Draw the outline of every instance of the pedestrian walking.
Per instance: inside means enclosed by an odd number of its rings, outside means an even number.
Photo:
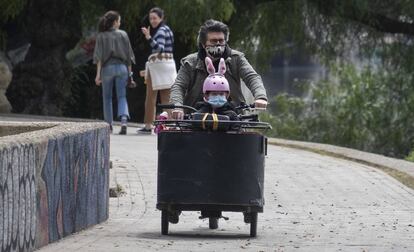
[[[152,134],[152,124],[155,119],[157,98],[158,92],[160,95],[160,102],[164,104],[168,103],[170,98],[170,89],[175,80],[177,73],[173,55],[174,36],[172,30],[165,24],[164,15],[164,11],[158,7],[154,7],[149,12],[149,20],[150,26],[147,28],[142,26],[141,30],[148,42],[149,42],[152,49],[152,54],[150,55],[146,64],[145,77],[146,89],[145,112],[144,119],[145,127],[138,130],[138,133],[142,134]]]
[[[108,11],[104,16],[100,18],[99,25],[99,32],[96,39],[96,43],[94,53],[94,62],[97,66],[95,82],[97,86],[102,86],[104,119],[110,126],[112,132],[113,115],[112,100],[112,93],[113,87],[115,84],[118,106],[117,116],[121,121],[121,129],[119,134],[124,135],[127,133],[127,122],[129,118],[129,113],[126,95],[126,89],[129,77],[132,77],[132,73],[131,64],[135,63],[135,59],[128,35],[125,31],[119,29],[121,22],[121,17],[119,13],[115,11]]]

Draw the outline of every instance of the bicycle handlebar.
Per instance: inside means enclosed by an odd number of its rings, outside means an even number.
[[[157,104],[157,107],[163,109],[172,109],[179,108],[192,110],[192,111],[196,112],[198,111],[194,108],[190,106],[184,105],[167,104]]]

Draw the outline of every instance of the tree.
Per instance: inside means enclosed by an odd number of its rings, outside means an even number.
[[[274,136],[336,144],[397,157],[405,157],[413,147],[414,137],[412,112],[414,108],[414,75],[412,71],[414,65],[413,26],[414,14],[413,1],[402,0],[398,1],[376,0],[352,1],[293,0],[295,1],[270,1],[264,2],[249,10],[256,22],[249,27],[250,31],[245,38],[246,42],[242,41],[241,46],[248,44],[256,53],[256,59],[264,59],[268,63],[265,56],[280,51],[285,51],[296,46],[302,46],[321,59],[330,70],[332,78],[308,86],[309,90],[306,97],[292,97],[286,94],[279,95],[272,100],[271,114],[266,117],[275,125]],[[269,31],[277,31],[271,35]],[[287,43],[289,48],[284,47]]]
[[[350,49],[357,52],[362,60],[375,60],[388,71],[409,73],[414,63],[411,56],[414,52],[412,44],[414,12],[414,6],[410,0],[354,0],[347,1],[335,0],[328,1],[318,0],[257,0],[253,1],[237,0],[197,0],[162,0],[120,1],[96,0],[74,1],[30,1],[26,0],[12,1],[0,0],[0,16],[8,20],[27,16],[25,23],[32,40],[32,47],[25,62],[14,70],[14,79],[8,94],[16,111],[21,112],[51,114],[62,114],[62,102],[71,97],[71,84],[66,82],[72,72],[63,55],[79,40],[81,32],[96,26],[97,18],[109,9],[119,10],[123,18],[122,28],[128,31],[138,60],[135,72],[143,68],[150,49],[139,30],[143,19],[151,7],[157,5],[165,9],[168,23],[174,30],[176,38],[176,61],[196,49],[196,35],[200,25],[208,18],[218,19],[230,24],[230,43],[233,48],[243,50],[253,64],[263,70],[268,66],[273,55],[280,52],[289,52],[299,47],[304,48],[326,62],[347,61]],[[143,102],[144,88],[138,88],[131,92],[132,100]],[[54,23],[58,21],[54,27],[63,33],[53,34],[50,28],[46,34],[42,23]],[[57,61],[55,70],[51,71],[47,64],[54,65],[53,60]],[[88,73],[92,72],[93,66],[88,66]],[[66,23],[58,22],[65,16]],[[36,12],[43,13],[42,17],[36,16]],[[408,84],[404,82],[399,90],[404,90],[403,86]],[[48,55],[45,59],[41,55]]]
[[[233,12],[232,1],[208,0],[194,1],[188,0],[172,1],[151,1],[147,0],[137,1],[120,1],[90,0],[80,1],[60,0],[56,1],[50,0],[28,1],[20,0],[18,5],[14,1],[0,2],[6,9],[15,8],[14,14],[6,14],[11,18],[27,10],[27,17],[24,21],[31,43],[31,47],[25,60],[13,70],[14,79],[8,90],[7,95],[12,104],[14,112],[50,115],[62,115],[68,105],[77,105],[76,101],[71,100],[72,96],[72,86],[69,80],[79,80],[79,78],[72,78],[73,72],[65,57],[66,53],[78,43],[83,31],[96,27],[98,17],[111,9],[118,10],[123,18],[122,28],[129,32],[138,63],[135,72],[143,68],[150,49],[140,33],[139,28],[143,23],[143,19],[151,7],[159,6],[166,11],[169,24],[175,32],[177,49],[176,56],[177,61],[186,54],[195,49],[196,34],[200,25],[208,18],[216,18],[222,20],[228,20]],[[144,90],[142,88],[137,90],[139,98],[134,100],[143,101]],[[76,115],[70,112],[64,114]]]
[[[0,28],[2,28],[9,20],[14,19],[22,12],[27,3],[27,0],[18,0],[14,1],[0,0]],[[2,30],[4,29],[0,29],[0,49],[6,48],[5,47],[7,34]]]
[[[75,45],[81,36],[81,18],[79,10],[79,2],[75,0],[38,0],[28,2],[26,25],[31,45],[24,61],[13,69],[13,80],[7,91],[8,96],[13,108],[13,112],[52,115],[61,115],[62,108],[65,100],[70,95],[67,76],[70,76],[71,68],[65,57],[67,51]]]
[[[322,0],[297,0],[285,1],[281,0],[265,1],[239,1],[234,1],[236,10],[231,19],[231,26],[237,47],[242,48],[251,56],[256,64],[266,67],[271,59],[268,55],[273,55],[278,52],[288,52],[299,47],[305,48],[311,53],[316,54],[325,60],[335,61],[339,58],[345,60],[350,49],[358,48],[361,57],[379,57],[383,60],[388,61],[398,59],[401,55],[400,49],[405,53],[404,49],[410,48],[410,42],[414,33],[414,5],[412,0],[351,0],[347,1],[337,0],[326,1]],[[391,39],[397,54],[394,56],[390,54],[378,55],[378,50],[382,51],[389,46]],[[403,61],[398,62],[404,65]],[[395,47],[399,43],[400,47]]]

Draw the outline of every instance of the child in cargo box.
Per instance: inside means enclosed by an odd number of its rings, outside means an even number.
[[[236,113],[233,105],[227,100],[230,94],[229,84],[227,80],[224,75],[226,71],[226,65],[224,60],[222,57],[220,60],[217,74],[216,72],[211,59],[208,57],[205,58],[205,63],[209,76],[205,80],[203,86],[204,101],[196,104],[196,108],[199,113],[215,113],[220,115],[224,115],[228,116],[230,120],[238,120],[238,117]]]

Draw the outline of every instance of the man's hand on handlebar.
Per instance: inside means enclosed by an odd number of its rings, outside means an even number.
[[[268,102],[266,100],[262,99],[259,99],[255,100],[255,108],[258,109],[263,109],[265,110],[267,106]]]
[[[172,112],[172,119],[179,120],[183,120],[184,115],[184,111],[181,109],[174,109]]]

